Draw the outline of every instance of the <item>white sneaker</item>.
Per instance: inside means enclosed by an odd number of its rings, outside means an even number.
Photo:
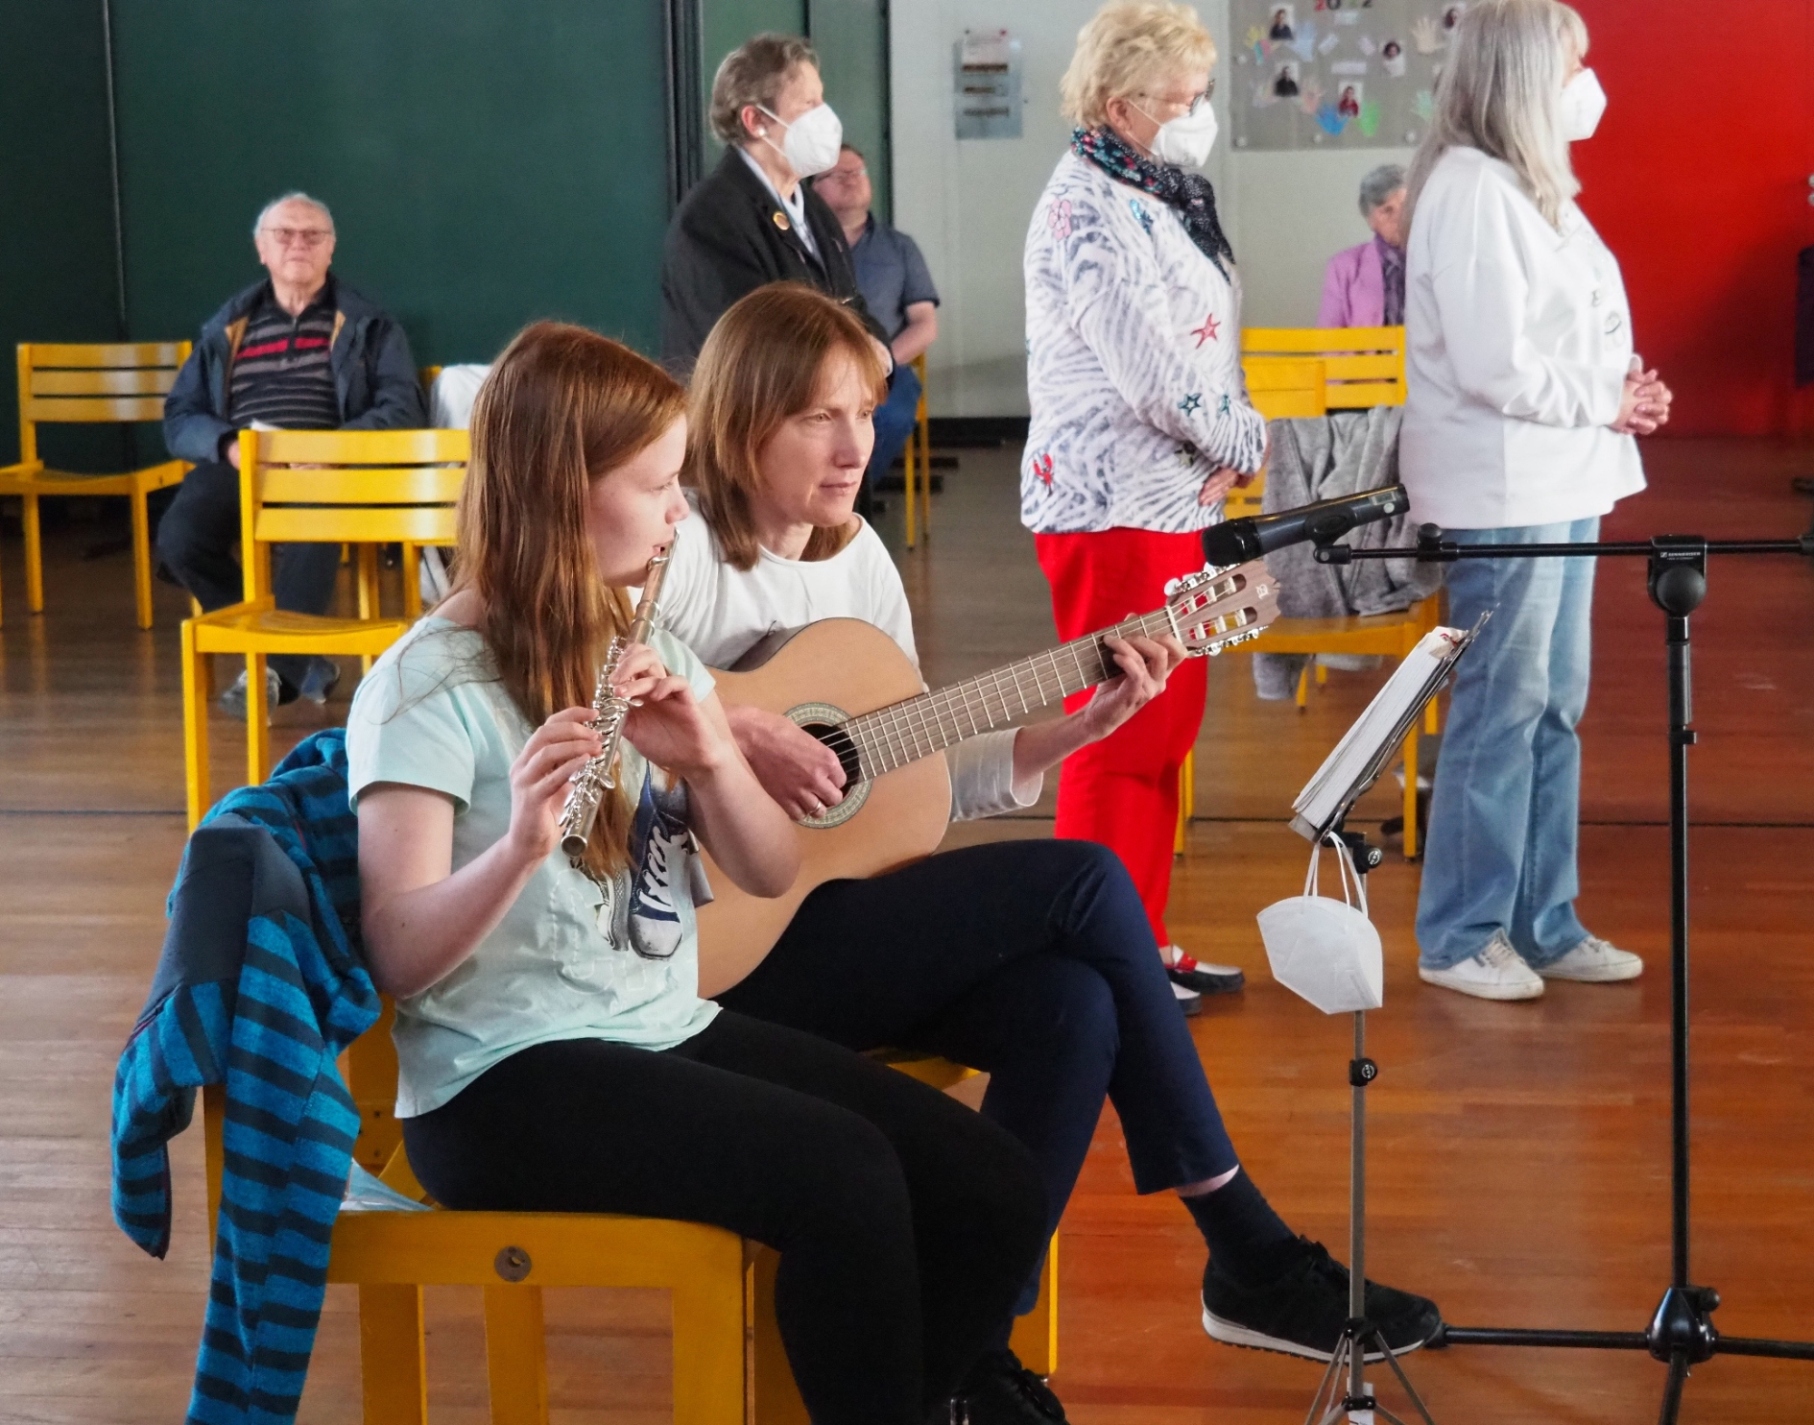
[[[1546,964],[1536,967],[1537,973],[1544,979],[1557,979],[1584,982],[1615,982],[1637,978],[1643,972],[1643,962],[1638,955],[1618,949],[1599,937],[1590,935],[1565,954]]]
[[[1433,969],[1419,965],[1419,976],[1425,982],[1484,999],[1504,1001],[1534,999],[1544,994],[1544,980],[1516,953],[1503,931],[1495,933],[1484,949],[1473,956],[1445,969]]]
[[[1173,981],[1171,987],[1176,1001],[1182,1013],[1189,1018],[1201,1013],[1201,994]]]

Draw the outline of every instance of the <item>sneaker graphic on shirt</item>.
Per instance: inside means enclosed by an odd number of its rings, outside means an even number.
[[[643,959],[670,959],[680,947],[684,931],[677,899],[677,882],[684,873],[684,857],[690,852],[685,784],[658,792],[651,777],[645,776],[630,839],[631,886],[627,902],[627,940],[631,949]]]

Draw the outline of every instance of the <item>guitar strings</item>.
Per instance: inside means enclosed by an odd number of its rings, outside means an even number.
[[[860,769],[869,780],[954,743],[995,728],[1031,711],[1022,677],[1030,677],[1039,707],[1107,680],[1113,669],[1102,642],[1106,634],[1147,636],[1174,631],[1169,612],[1161,608],[960,683],[925,693],[848,720],[840,726],[857,749]],[[1200,626],[1218,634],[1248,622],[1244,609],[1202,621]],[[1217,602],[1235,590],[1215,587],[1199,591],[1200,609]],[[1021,709],[1016,713],[1002,689],[1003,677],[1010,678]],[[1074,673],[1068,674],[1059,659],[1068,657]],[[1050,664],[1050,690],[1041,663]],[[992,685],[999,713],[989,705]]]

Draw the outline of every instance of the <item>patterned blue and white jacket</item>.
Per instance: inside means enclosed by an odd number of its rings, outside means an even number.
[[[1068,151],[1061,158],[1033,215],[1024,253],[1031,422],[1021,475],[1023,524],[1039,534],[1127,527],[1170,533],[1192,533],[1221,519],[1221,505],[1199,506],[1197,492],[1209,474],[1223,466],[1257,473],[1265,452],[1266,422],[1248,401],[1240,364],[1240,293],[1238,273],[1224,274],[1194,243],[1177,215],[1165,204]]]

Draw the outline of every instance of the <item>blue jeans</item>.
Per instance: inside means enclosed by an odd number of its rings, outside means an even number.
[[[1590,673],[1591,609],[1595,559],[1460,560],[1449,568],[1450,623],[1466,629],[1489,608],[1494,616],[1459,665],[1433,791],[1416,928],[1424,967],[1446,969],[1484,950],[1496,931],[1504,931],[1519,954],[1534,967],[1553,961],[1581,942],[1587,933],[1576,915],[1580,748],[1576,728],[1586,704]],[[1598,537],[1599,519],[1448,533],[1460,545],[1500,545],[1589,541]]]
[[[1185,1019],[1180,1014],[1140,897],[1117,855],[1092,841],[1011,840],[950,851],[873,879],[832,881],[809,894],[775,948],[748,978],[717,998],[727,1009],[820,1036],[859,1051],[890,1045],[930,1052],[991,1073],[981,1112],[1032,1150],[1046,1188],[1049,1230],[1055,1231],[1087,1153],[1106,1096],[1119,1113],[1137,1192],[1152,1193],[1221,1176],[1238,1163]],[[1036,1277],[1017,1306],[1022,1314],[1034,1305]]]
[[[915,427],[921,384],[914,369],[906,363],[898,363],[890,378],[888,397],[873,413],[875,442],[866,474],[866,482],[872,490],[904,450],[909,435]]]

